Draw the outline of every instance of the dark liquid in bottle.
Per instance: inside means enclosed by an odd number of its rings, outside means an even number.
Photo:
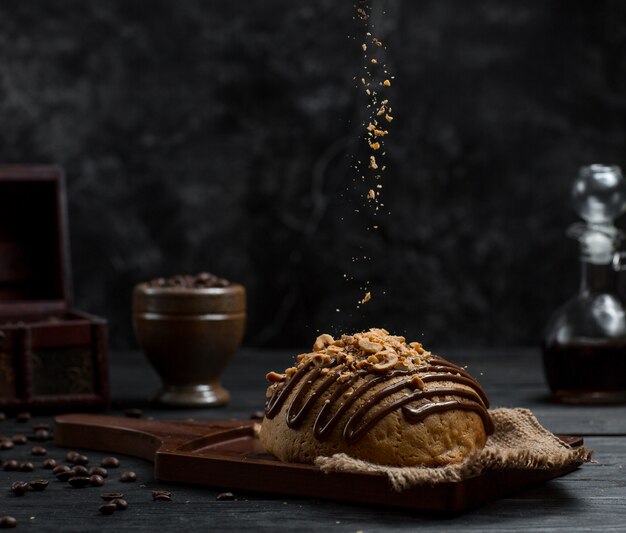
[[[614,341],[587,342],[579,341],[566,344],[551,343],[543,345],[544,368],[548,383],[556,400],[568,403],[607,403],[626,402],[626,341]]]

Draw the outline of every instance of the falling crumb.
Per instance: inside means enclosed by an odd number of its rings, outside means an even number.
[[[372,60],[371,58],[371,63],[375,65],[379,62],[374,58]]]
[[[362,44],[362,48],[364,52],[365,51],[367,50],[367,46],[364,42],[364,44]]]
[[[378,169],[378,165],[377,165],[375,157],[373,156],[374,155],[370,156],[369,168],[372,169]]]
[[[372,189],[370,189],[368,193],[368,198],[373,199],[375,199],[376,195],[375,191]]]
[[[374,150],[379,150],[380,148],[380,143],[376,142],[372,143],[370,143],[370,147]]]
[[[390,88],[391,84],[390,80],[386,79],[385,81],[384,79],[383,85]]]
[[[393,121],[393,117],[392,116],[387,114],[386,116],[385,114],[385,118],[388,122],[392,122]]]
[[[371,292],[368,291],[360,302],[358,303],[362,305],[371,300]]]

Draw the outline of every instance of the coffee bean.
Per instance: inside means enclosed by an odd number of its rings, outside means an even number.
[[[89,477],[89,473],[88,469],[84,466],[80,465],[77,465],[73,467],[71,469],[75,476]]]
[[[35,491],[42,491],[46,489],[49,483],[47,480],[39,479],[38,480],[34,480],[30,482],[30,487]]]
[[[49,430],[50,427],[49,424],[45,423],[37,423],[39,424],[34,424],[32,427],[34,431],[41,430],[39,429]]]
[[[222,501],[229,500],[234,500],[235,498],[234,494],[230,492],[225,492],[217,495],[216,500]]]
[[[31,450],[31,454],[37,456],[43,456],[47,454],[47,449],[41,446],[34,446]]]
[[[153,501],[170,501],[172,500],[171,493],[170,491],[160,490],[154,490],[153,489],[152,494]]]
[[[120,477],[120,481],[127,483],[130,482],[135,482],[137,478],[137,474],[136,473],[131,471],[126,471],[128,472],[123,472]]]
[[[24,472],[33,472],[34,470],[34,466],[32,462],[25,462],[20,464],[19,471]]]
[[[11,485],[10,490],[17,496],[23,496],[27,492],[29,488],[29,484],[25,482],[20,481],[16,481]]]
[[[8,516],[3,516],[1,517],[0,518],[0,528],[2,529],[15,528],[17,525],[17,521],[14,517]]]
[[[44,429],[40,429],[35,431],[34,438],[36,441],[40,441],[41,442],[49,440],[50,436],[50,434],[48,430]]]
[[[96,466],[89,468],[88,474],[91,476],[92,475],[98,475],[104,478],[108,478],[108,471],[104,468]]]
[[[89,463],[89,459],[87,456],[78,454],[74,457],[73,463],[77,465],[85,465]]]
[[[92,480],[88,477],[84,476],[72,476],[74,477],[70,477],[68,481],[70,485],[71,485],[76,488],[84,488],[90,485]]]
[[[58,475],[60,473],[67,472],[71,472],[71,468],[65,465],[58,465],[54,467],[52,472],[54,475]]]
[[[11,440],[14,444],[19,445],[23,445],[27,443],[28,441],[27,437],[24,435],[14,435]]]
[[[116,505],[118,511],[119,510],[127,510],[129,506],[126,500],[125,500],[121,498],[116,498],[111,501],[112,504]]]
[[[21,412],[16,415],[16,421],[22,423],[28,422],[31,418],[31,414],[28,412]]]
[[[18,471],[19,469],[19,463],[15,460],[10,460],[6,462],[5,462],[3,466],[4,471]]]
[[[116,468],[120,466],[120,462],[117,458],[113,457],[105,457],[101,462],[101,466],[107,468]]]
[[[78,452],[74,451],[71,451],[67,452],[65,459],[68,463],[69,462],[73,463],[76,456],[80,455]]]
[[[121,499],[125,498],[123,493],[115,492],[106,492],[108,493],[103,493],[101,494],[101,498],[106,501],[111,501],[117,499]]]
[[[101,514],[106,515],[110,515],[114,513],[117,509],[116,505],[112,503],[108,503],[99,506],[99,510]]]
[[[66,470],[68,471],[62,471],[56,474],[55,474],[58,480],[64,482],[68,482],[71,478],[75,477],[74,472],[70,469]]]
[[[88,478],[91,480],[91,486],[98,487],[99,487],[103,486],[105,482],[103,477],[99,475],[92,475]]]
[[[49,459],[44,460],[43,465],[42,465],[44,469],[53,469],[57,466],[57,462],[56,460],[52,458],[47,458]]]
[[[139,418],[143,415],[143,411],[140,409],[136,408],[132,408],[130,409],[126,409],[125,411],[125,415],[126,417],[135,418]]]
[[[14,448],[14,442],[8,439],[3,439],[5,440],[0,441],[0,449],[3,450],[8,450]]]
[[[262,420],[264,417],[264,411],[258,410],[251,413],[249,418],[252,420]]]

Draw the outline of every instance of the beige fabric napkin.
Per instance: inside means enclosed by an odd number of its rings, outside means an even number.
[[[324,472],[385,473],[396,491],[400,491],[422,484],[431,484],[460,481],[478,475],[485,469],[557,469],[590,461],[592,452],[584,447],[573,448],[542,427],[530,410],[521,408],[502,408],[489,411],[495,427],[494,434],[489,437],[484,449],[462,462],[441,467],[395,467],[375,464],[352,458],[344,454],[336,454],[330,457],[318,457],[314,463]]]

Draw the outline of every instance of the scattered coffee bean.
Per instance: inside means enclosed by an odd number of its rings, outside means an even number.
[[[108,493],[103,493],[101,494],[101,498],[106,501],[111,501],[117,499],[121,499],[125,498],[123,493],[115,492],[106,492]]]
[[[14,448],[14,442],[8,439],[3,439],[5,440],[0,441],[0,449],[2,450],[6,450]]]
[[[216,500],[222,501],[229,500],[234,500],[235,498],[234,494],[230,492],[225,492],[217,495]]]
[[[131,418],[138,418],[142,417],[143,413],[144,412],[140,409],[136,408],[132,408],[130,409],[126,409],[125,412],[125,416]]]
[[[69,469],[65,471],[60,471],[59,473],[55,474],[58,480],[64,482],[68,482],[71,478],[75,477],[74,472],[70,469]]]
[[[91,486],[98,487],[99,487],[103,486],[105,482],[103,477],[99,475],[91,475],[89,478],[91,482]]]
[[[253,420],[262,420],[264,417],[264,411],[260,410],[259,410],[252,412],[250,415],[250,419]]]
[[[65,465],[58,465],[54,467],[52,473],[55,475],[65,472],[71,472],[71,468]]]
[[[19,465],[18,461],[14,460],[10,460],[6,462],[5,462],[3,466],[4,471],[18,471],[19,469]]]
[[[122,473],[120,477],[120,481],[127,483],[130,482],[135,482],[137,478],[137,474],[131,471],[127,471]]]
[[[27,443],[28,441],[27,437],[24,435],[14,435],[11,440],[14,444],[19,445],[23,445]]]
[[[47,480],[39,479],[38,480],[34,480],[30,482],[30,487],[35,491],[42,491],[46,489],[49,483]]]
[[[113,457],[105,457],[101,462],[101,466],[107,468],[116,468],[120,466],[120,462],[117,458]]]
[[[49,459],[44,460],[43,465],[42,465],[44,469],[53,469],[57,466],[57,462],[56,460],[52,458],[47,458]]]
[[[89,476],[89,472],[87,468],[81,465],[77,465],[70,469],[74,474],[74,476],[83,477],[87,477]]]
[[[108,503],[99,506],[99,510],[101,514],[106,515],[110,515],[114,513],[117,509],[116,505],[112,503]]]
[[[87,487],[91,484],[91,480],[89,477],[83,476],[72,476],[74,477],[70,477],[68,481],[70,485],[76,488],[83,488]]]
[[[48,430],[44,429],[40,429],[35,431],[34,438],[36,441],[40,441],[41,442],[49,440],[50,436],[50,434]]]
[[[16,421],[22,423],[28,422],[31,418],[31,414],[28,412],[21,412],[16,415]]]
[[[170,491],[162,490],[153,490],[152,493],[152,497],[153,501],[170,501],[172,500],[171,493]]]
[[[70,462],[73,463],[76,456],[80,455],[78,452],[74,451],[68,451],[65,457],[66,462]]]
[[[74,458],[73,463],[77,465],[85,465],[89,463],[89,459],[86,455],[77,454]]]
[[[25,462],[20,464],[19,471],[24,472],[33,472],[34,470],[34,466],[32,462]]]
[[[129,505],[126,500],[125,500],[121,498],[116,498],[111,501],[112,504],[116,505],[118,511],[119,510],[127,510],[129,506]]]
[[[10,490],[17,496],[21,496],[25,495],[29,488],[29,484],[25,482],[20,481],[16,481],[11,485]]]
[[[104,468],[96,466],[89,468],[88,473],[90,475],[98,475],[104,478],[108,478],[108,471]]]
[[[34,446],[31,451],[32,455],[38,456],[42,456],[47,454],[47,449],[41,446]]]
[[[0,518],[0,528],[2,529],[15,528],[17,525],[17,521],[14,517],[8,516],[3,516],[1,517]]]
[[[34,431],[41,430],[39,429],[49,430],[50,427],[49,424],[45,423],[37,423],[39,424],[35,424],[32,426]]]

